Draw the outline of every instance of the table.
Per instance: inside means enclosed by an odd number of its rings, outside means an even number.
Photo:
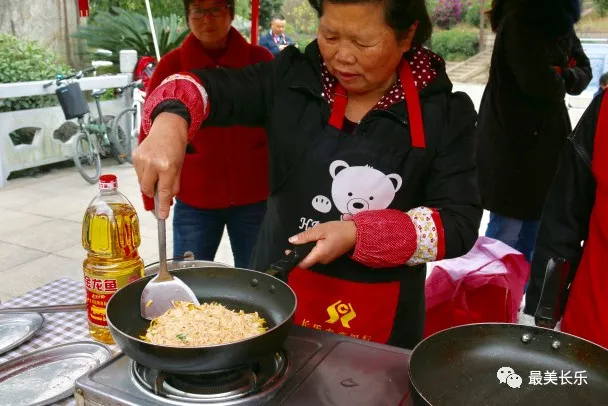
[[[77,341],[93,341],[89,335],[86,313],[86,311],[42,314],[45,320],[41,329],[28,341],[16,348],[0,356],[0,364],[25,354],[45,348]],[[39,288],[4,303],[0,307],[17,307],[42,306],[83,303],[85,299],[85,292],[83,282],[62,278],[49,283]],[[60,406],[75,405],[74,397],[71,397],[55,404]],[[120,351],[116,345],[107,346],[115,353]]]

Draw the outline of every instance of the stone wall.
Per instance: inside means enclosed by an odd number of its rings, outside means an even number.
[[[58,53],[66,62],[73,66],[78,66],[81,62],[78,50],[78,43],[71,36],[85,20],[79,17],[77,0],[0,0],[0,33],[8,33],[24,39],[34,40]]]

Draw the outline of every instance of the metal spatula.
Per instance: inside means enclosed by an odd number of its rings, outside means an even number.
[[[158,195],[158,190],[155,191],[155,202],[154,213],[158,223],[159,263],[159,271],[157,275],[146,284],[142,293],[140,302],[141,316],[148,320],[152,320],[163,314],[172,307],[172,301],[180,301],[191,302],[199,306],[200,304],[193,291],[184,282],[170,274],[167,268],[166,245],[166,233],[165,220],[159,218],[158,213],[159,202]]]

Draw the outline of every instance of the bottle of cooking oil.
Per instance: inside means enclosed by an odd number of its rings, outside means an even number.
[[[144,273],[144,264],[137,250],[141,241],[137,214],[134,208],[126,197],[118,191],[118,184],[116,175],[107,174],[100,177],[99,182],[99,193],[90,203],[84,216],[82,231],[82,245],[88,253],[87,258],[83,261],[89,331],[92,339],[112,345],[114,341],[107,326],[106,311],[106,306],[113,293],[127,284],[142,277]],[[135,303],[136,309],[139,304]]]

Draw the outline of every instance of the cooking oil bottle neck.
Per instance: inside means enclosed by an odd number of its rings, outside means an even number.
[[[118,195],[119,193],[117,188],[114,188],[110,189],[100,189],[99,194],[102,196],[107,196]]]

